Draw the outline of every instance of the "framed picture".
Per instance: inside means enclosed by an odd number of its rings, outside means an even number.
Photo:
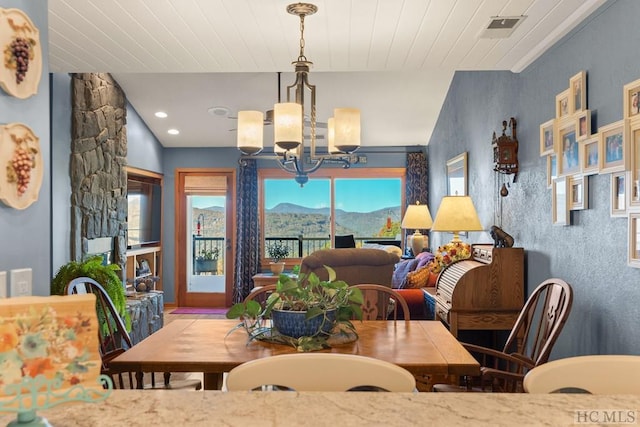
[[[564,118],[569,116],[570,112],[570,108],[569,103],[570,93],[569,89],[567,89],[556,96],[556,118]]]
[[[625,85],[623,91],[624,117],[626,119],[634,117],[640,114],[640,79],[632,82]]]
[[[624,119],[602,127],[598,131],[599,136],[600,170],[600,174],[617,172],[626,170],[627,152],[625,148],[624,129]]]
[[[570,225],[570,213],[567,201],[569,189],[569,182],[566,177],[558,177],[553,181],[552,188],[552,225],[559,225],[563,226]]]
[[[582,174],[586,176],[587,175],[597,174],[599,171],[599,136],[596,134],[584,140],[580,141],[580,157]]]
[[[558,177],[557,170],[557,156],[554,154],[547,156],[547,188],[552,188],[553,181]]]
[[[468,188],[467,183],[467,152],[465,152],[451,159],[446,163],[447,183],[447,187],[448,195],[467,195]]]
[[[628,230],[629,234],[628,239],[628,265],[631,267],[640,268],[640,213],[630,213],[628,217]]]
[[[554,136],[554,128],[555,118],[540,125],[540,155],[543,156],[555,153]]]
[[[556,127],[556,134],[555,138],[557,142],[557,148],[556,152],[558,161],[558,176],[565,176],[574,174],[580,172],[579,149],[579,144],[576,138],[576,130],[575,121],[572,119],[560,121]]]
[[[576,113],[576,140],[580,141],[585,139],[591,136],[591,114],[590,110],[584,110]]]
[[[629,190],[628,207],[632,210],[640,210],[640,120],[635,119],[627,121],[627,127],[625,137],[628,141],[630,162]]]
[[[588,178],[583,175],[575,175],[570,178],[569,193],[569,210],[581,210],[588,209]]]
[[[587,99],[586,94],[586,71],[582,71],[571,77],[569,81],[570,99],[570,113],[580,112],[586,109],[586,103]]]
[[[610,217],[623,217],[627,216],[626,203],[625,194],[626,196],[626,171],[616,172],[611,174],[611,202]]]

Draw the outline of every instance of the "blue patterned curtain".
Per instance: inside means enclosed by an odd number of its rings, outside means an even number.
[[[428,204],[428,169],[426,156],[424,152],[412,152],[407,154],[406,177],[406,205],[415,204],[417,200],[422,204]]]
[[[236,257],[233,296],[233,302],[240,302],[248,295],[252,288],[252,276],[258,272],[260,267],[259,244],[259,218],[258,195],[258,182],[257,165],[255,160],[249,159],[239,169],[238,190],[237,194],[238,206],[237,213],[238,217],[237,224]]]

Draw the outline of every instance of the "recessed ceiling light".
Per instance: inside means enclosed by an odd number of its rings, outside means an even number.
[[[220,106],[215,106],[213,107],[208,108],[208,113],[214,116],[224,117],[230,114],[230,110],[228,107]]]
[[[178,135],[180,133],[179,130],[175,129],[169,129],[167,132],[172,135]]]
[[[155,113],[155,116],[159,118],[164,118],[168,117],[167,113],[162,111],[159,111]]]

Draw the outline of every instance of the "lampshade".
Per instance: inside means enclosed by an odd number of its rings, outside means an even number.
[[[288,102],[284,103],[276,103],[274,106],[274,143],[281,148],[288,150],[292,150],[302,144],[302,106],[294,102]]]
[[[335,145],[335,118],[332,117],[327,119],[327,136],[328,154],[337,154],[341,151],[337,149]]]
[[[414,256],[421,252],[426,247],[428,247],[428,236],[422,235],[418,229],[429,229],[432,225],[433,221],[429,210],[426,205],[421,205],[418,200],[415,205],[410,205],[408,206],[402,221],[401,226],[404,229],[414,229],[415,231],[413,235],[409,236],[410,240],[408,243],[411,246]]]
[[[237,148],[245,154],[250,154],[250,155],[259,153],[263,147],[263,116],[261,111],[238,111],[238,118]]]
[[[431,229],[434,231],[454,232],[453,242],[460,241],[458,233],[462,231],[482,231],[483,229],[472,200],[469,196],[444,196],[441,202]]]
[[[336,108],[334,111],[334,129],[335,147],[340,151],[346,153],[351,153],[360,147],[360,110],[355,108]]]

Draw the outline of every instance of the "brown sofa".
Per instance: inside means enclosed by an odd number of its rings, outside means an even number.
[[[378,284],[391,287],[391,281],[395,264],[399,262],[398,255],[379,249],[357,248],[339,248],[318,250],[303,258],[301,265],[301,273],[315,272],[321,280],[328,280],[328,274],[324,266],[328,266],[335,270],[337,279],[342,280],[350,285],[361,284]]]

